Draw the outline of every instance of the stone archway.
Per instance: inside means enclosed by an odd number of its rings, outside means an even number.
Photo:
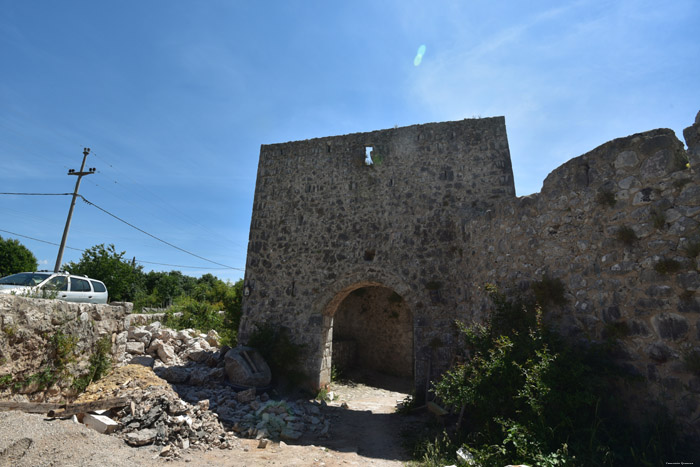
[[[345,372],[355,369],[368,369],[395,376],[413,378],[413,315],[405,300],[390,288],[379,286],[368,286],[355,289],[339,304],[333,316],[332,345],[332,365],[340,371]]]
[[[414,316],[406,296],[398,292],[408,295],[410,291],[402,287],[403,283],[397,282],[398,287],[395,289],[378,280],[366,280],[353,283],[344,287],[329,300],[323,310],[322,357],[319,379],[320,386],[330,383],[332,366],[343,370],[352,369],[365,369],[411,380],[413,382],[415,376],[414,343]]]

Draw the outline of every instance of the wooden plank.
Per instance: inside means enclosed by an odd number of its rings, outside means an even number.
[[[0,401],[0,410],[6,411],[9,410],[17,410],[29,413],[38,413],[43,414],[56,409],[63,407],[63,404],[53,403],[38,403],[24,402],[4,401]]]
[[[89,412],[94,410],[109,409],[116,407],[123,407],[129,404],[129,399],[126,397],[121,397],[119,398],[115,398],[105,399],[82,403],[68,404],[60,408],[49,411],[48,414],[51,417],[65,417],[77,414]]]

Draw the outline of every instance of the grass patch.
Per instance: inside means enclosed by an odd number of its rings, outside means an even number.
[[[5,374],[7,375],[0,376],[0,389],[4,389],[12,384],[13,380],[13,376],[10,374]]]

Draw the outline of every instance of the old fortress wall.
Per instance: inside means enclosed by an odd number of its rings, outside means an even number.
[[[548,317],[566,337],[602,342],[614,329],[621,345],[617,357],[622,368],[645,379],[649,390],[644,397],[664,403],[689,423],[700,415],[700,375],[693,372],[686,356],[700,351],[700,262],[696,252],[700,242],[700,121],[685,130],[688,152],[671,130],[654,130],[611,141],[560,166],[547,177],[539,194],[516,198],[504,119],[500,117],[439,123],[262,146],[259,165],[245,279],[244,315],[239,334],[243,342],[260,323],[286,327],[295,342],[306,345],[305,369],[318,386],[329,381],[331,365],[343,361],[412,377],[418,393],[450,365],[456,351],[455,319],[469,323],[482,319],[489,305],[483,285],[494,282],[503,291],[526,290],[532,282],[547,277],[563,281],[566,302],[553,308]],[[374,164],[364,164],[369,151]]]

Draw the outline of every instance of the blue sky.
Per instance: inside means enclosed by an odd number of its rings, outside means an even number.
[[[163,240],[221,265],[211,263],[156,241],[79,200],[67,244],[79,250],[102,243],[114,245],[149,270],[179,270],[194,277],[209,272],[234,281],[243,275],[260,145],[438,121],[505,115],[518,196],[538,192],[546,175],[562,163],[614,138],[661,127],[674,129],[679,137],[700,109],[700,2],[695,0],[643,1],[414,1],[408,0],[359,2],[168,0],[103,2],[77,1],[0,0],[0,192],[72,193],[76,178],[66,175],[68,169],[79,169],[84,146],[92,149],[87,164],[98,172],[83,178],[80,193],[91,202]],[[33,251],[43,268],[52,269],[58,248],[17,234],[59,244],[71,198],[0,195],[0,237],[16,238]],[[63,262],[79,260],[80,251],[68,249]],[[421,45],[425,51],[419,65],[414,60]]]

